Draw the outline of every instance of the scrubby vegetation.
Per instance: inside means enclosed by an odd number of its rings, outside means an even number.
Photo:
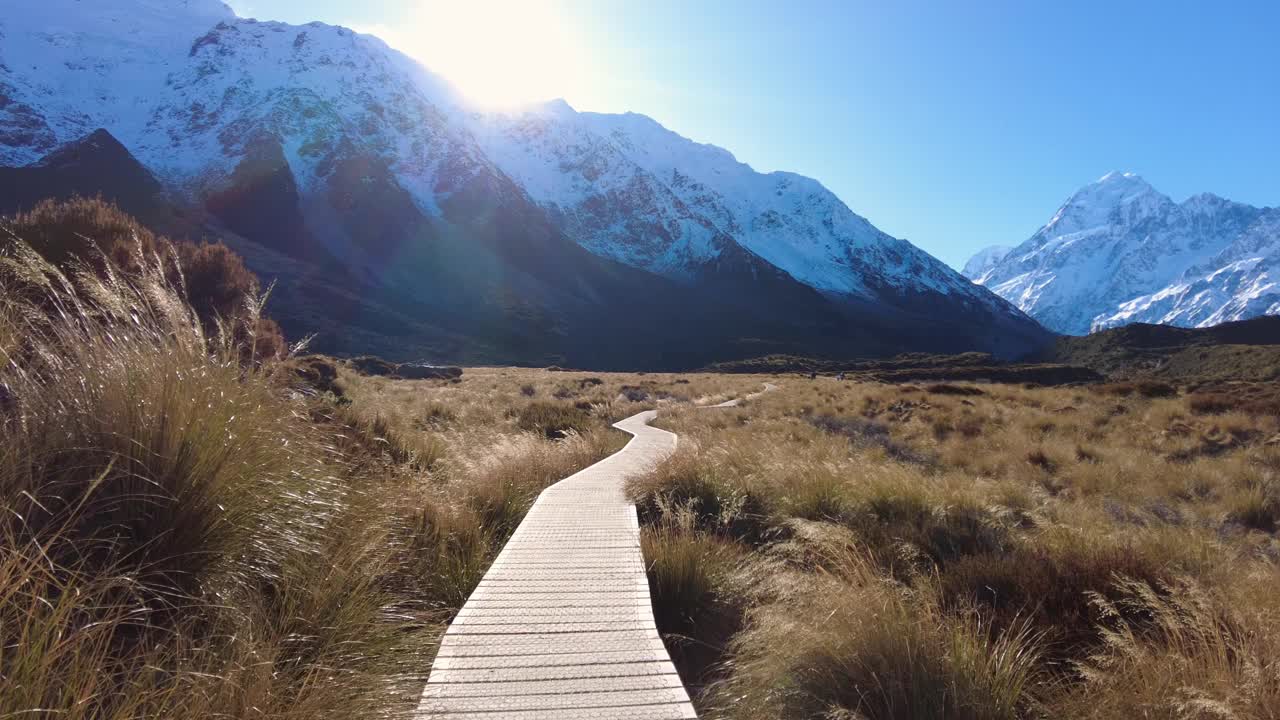
[[[1082,337],[1062,337],[1038,353],[1037,360],[1084,366],[1115,378],[1140,378],[1182,383],[1236,380],[1263,382],[1280,380],[1280,317],[1263,316],[1246,320],[1226,323],[1206,328],[1182,328],[1137,323],[1103,331]]]
[[[405,368],[371,357],[346,360],[292,353],[264,314],[258,280],[222,245],[169,244],[96,200],[41,207],[6,224],[0,267],[0,717],[119,718],[158,717],[411,717],[429,669],[434,643],[543,488],[617,449],[627,439],[608,426],[642,409],[660,407],[659,423],[681,435],[678,452],[633,485],[658,625],[705,718],[1277,718],[1280,697],[1280,394],[1272,382],[1220,380],[1179,386],[1166,376],[1058,389],[967,382],[937,358],[905,357],[875,371],[921,385],[791,378],[733,408],[699,408],[755,393],[765,378],[751,375],[599,374],[506,368]],[[1016,377],[1058,382],[1077,373],[1037,366]],[[987,360],[973,356],[959,364],[986,372]]]
[[[1280,416],[1265,402],[1246,412],[1246,397],[1268,395],[1218,386],[1193,394],[1155,383],[1054,389],[996,385],[882,385],[798,379],[737,409],[672,409],[658,423],[682,435],[678,454],[629,489],[640,507],[659,623],[706,718],[999,718],[1088,717],[1275,718],[1280,697],[1280,595],[1267,591],[1280,581]]]
[[[786,355],[773,355],[757,358],[714,363],[706,369],[719,373],[790,373],[839,375],[848,379],[869,382],[967,381],[972,382],[1029,383],[1039,385],[1062,385],[1099,381],[1103,377],[1092,369],[1063,363],[1021,363],[1005,362],[985,353],[969,352],[955,355],[937,355],[922,353],[907,353],[884,359],[844,360],[809,358]]]
[[[491,378],[397,381],[360,375],[341,362],[315,357],[283,357],[282,344],[263,352],[261,297],[230,292],[257,289],[236,258],[217,246],[175,246],[142,233],[131,220],[91,201],[48,207],[4,227],[43,238],[39,251],[8,233],[0,257],[0,717],[119,718],[164,717],[411,717],[429,669],[435,641],[542,488],[603,456],[621,444],[606,414],[590,414],[576,432],[555,440],[523,429],[495,407]],[[68,232],[97,234],[99,252]],[[400,402],[428,395],[440,391],[428,406]],[[60,243],[86,255],[49,253]]]

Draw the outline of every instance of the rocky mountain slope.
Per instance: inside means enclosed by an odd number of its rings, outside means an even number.
[[[723,150],[684,139],[643,116],[581,114],[558,102],[510,116],[474,112],[445,82],[375,38],[319,23],[297,26],[238,18],[218,0],[46,0],[0,16],[0,163],[28,180],[63,153],[58,177],[71,176],[67,156],[99,157],[85,138],[112,138],[159,185],[140,194],[170,203],[205,231],[230,235],[261,273],[295,265],[306,269],[282,275],[280,300],[300,331],[328,329],[316,307],[291,307],[341,289],[356,301],[343,336],[322,332],[319,342],[336,351],[390,348],[440,359],[540,362],[561,356],[596,363],[627,360],[622,348],[603,342],[616,327],[633,346],[637,337],[651,338],[683,358],[655,357],[653,363],[691,362],[791,348],[808,352],[873,355],[908,349],[944,351],[978,349],[1011,356],[1043,343],[1046,333],[1011,305],[972,284],[911,244],[885,235],[812,179],[784,173],[758,174]],[[385,317],[423,317],[398,334]],[[82,178],[71,183],[79,193],[92,190]],[[298,284],[328,284],[322,291]],[[619,320],[628,313],[648,320]]]
[[[981,252],[966,267],[966,276],[1000,294],[1052,330],[1076,335],[1133,322],[1199,327],[1280,312],[1280,209],[1253,207],[1204,193],[1178,204],[1133,173],[1112,172],[1074,194],[1038,233],[991,265]]]

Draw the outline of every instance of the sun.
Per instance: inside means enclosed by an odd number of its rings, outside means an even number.
[[[403,28],[396,28],[392,43],[450,81],[472,102],[487,109],[508,108],[565,96],[577,82],[584,68],[581,47],[559,7],[549,0],[437,0],[419,3],[413,11],[411,24]]]

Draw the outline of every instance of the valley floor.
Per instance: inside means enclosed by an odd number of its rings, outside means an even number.
[[[891,384],[843,382],[830,377],[696,374],[608,374],[474,367],[458,383],[367,378],[343,370],[340,377],[354,408],[374,413],[408,441],[452,447],[454,488],[471,483],[466,470],[508,443],[530,443],[556,454],[580,439],[549,439],[577,420],[593,438],[604,424],[648,406],[660,410],[656,424],[680,435],[678,452],[654,472],[631,483],[629,492],[639,507],[656,622],[702,717],[737,719],[786,718],[1274,717],[1280,698],[1280,545],[1276,533],[1280,510],[1280,388],[1268,383],[1218,384],[1189,389],[1145,381],[1049,389],[997,384]],[[749,395],[738,407],[705,408]],[[530,426],[530,414],[559,420]],[[546,477],[524,485],[532,493]]]
[[[639,508],[656,623],[702,716],[720,718],[1275,717],[1280,703],[1280,543],[1280,417],[1275,386],[1221,384],[1192,393],[1153,383],[1037,389],[995,384],[876,384],[794,376],[613,373],[470,367],[455,379],[403,380],[357,373],[358,364],[315,356],[277,359],[257,357],[253,331],[206,330],[156,274],[143,268],[135,287],[82,277],[74,294],[33,256],[5,265],[0,347],[10,361],[0,368],[0,717],[118,718],[167,717],[325,718],[412,717],[442,634],[542,489],[620,448],[626,438],[609,424],[655,407],[659,426],[680,434],[678,452],[627,489]],[[779,387],[730,408],[701,408],[758,392],[767,381]]]
[[[1280,704],[1280,577],[1280,410],[1274,384],[1221,385],[1188,393],[1154,382],[1039,389],[997,384],[869,384],[796,377],[775,381],[783,388],[718,415],[672,405],[657,423],[682,437],[676,456],[630,489],[640,509],[657,619],[703,718],[976,718],[1277,717]]]

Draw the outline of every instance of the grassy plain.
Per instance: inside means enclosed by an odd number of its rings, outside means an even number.
[[[16,243],[0,262],[0,716],[113,719],[149,717],[350,718],[411,717],[439,636],[542,488],[622,447],[612,422],[652,406],[681,440],[676,455],[628,487],[639,507],[658,624],[704,715],[713,718],[1280,718],[1280,391],[1273,382],[1216,382],[1180,388],[1149,381],[1056,388],[1001,384],[841,382],[829,377],[696,374],[614,374],[507,368],[468,368],[459,379],[407,380],[361,374],[348,362],[287,354],[255,295],[203,312],[184,299],[183,273],[199,267],[210,288],[229,288],[232,264],[170,253],[159,240],[123,274],[103,263],[55,267]],[[732,409],[704,407],[757,392],[767,380],[780,387]]]
[[[1275,718],[1280,712],[1280,553],[1280,414],[1262,386],[1239,386],[1189,395],[1156,383],[1057,388],[964,384],[888,385],[791,378],[779,390],[727,411],[675,408],[658,421],[682,437],[678,454],[630,489],[640,507],[659,621],[705,716],[715,718],[966,718],[1087,717]]]

